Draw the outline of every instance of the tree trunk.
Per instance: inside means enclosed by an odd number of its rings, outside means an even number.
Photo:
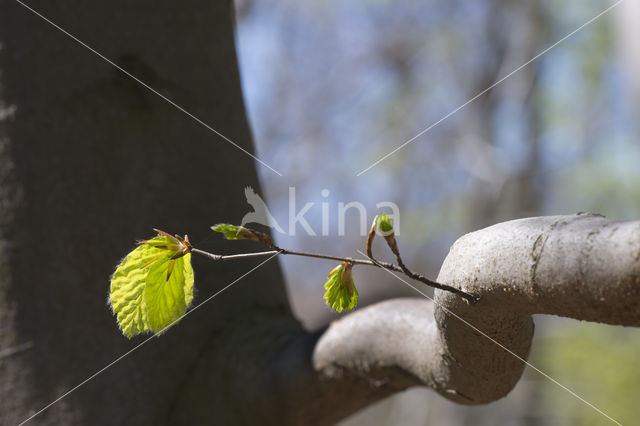
[[[134,247],[135,240],[153,235],[152,227],[189,234],[192,240],[216,252],[227,251],[208,227],[220,221],[239,221],[245,211],[241,190],[247,185],[259,188],[253,160],[14,1],[1,1],[1,99],[16,112],[1,122],[1,219],[0,348],[13,348],[0,361],[0,424],[16,424],[142,341],[141,336],[130,341],[123,337],[105,301],[111,273],[121,257]],[[168,419],[185,417],[181,410],[201,404],[212,424],[230,424],[233,413],[255,416],[258,410],[245,408],[263,402],[251,372],[267,355],[254,336],[266,339],[269,329],[279,334],[300,331],[297,322],[291,317],[277,260],[273,260],[189,316],[159,339],[154,339],[34,419],[37,424],[163,424]],[[233,35],[231,1],[198,1],[186,7],[175,1],[123,1],[107,2],[62,2],[30,1],[29,5],[246,149],[253,150],[241,93]],[[197,304],[260,262],[256,260],[219,265],[195,257]],[[206,352],[207,359],[218,359],[214,373],[221,382],[205,390],[188,391],[190,374]]]

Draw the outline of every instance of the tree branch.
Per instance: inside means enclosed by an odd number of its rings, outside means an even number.
[[[204,256],[211,260],[218,261],[234,260],[255,257],[260,257],[271,256],[276,254],[287,255],[292,255],[345,262],[361,265],[375,266],[384,269],[400,272],[431,287],[454,293],[462,297],[469,302],[476,303],[478,298],[455,287],[435,282],[420,274],[409,270],[402,262],[401,258],[398,255],[399,266],[390,263],[379,261],[375,259],[355,259],[348,257],[343,257],[324,254],[306,252],[282,249],[272,244],[275,250],[270,251],[238,254],[234,255],[219,255],[211,253],[192,247],[189,251]]]
[[[316,418],[318,424],[327,424],[393,392],[418,384],[429,386],[446,398],[462,404],[482,404],[494,401],[506,395],[520,379],[525,364],[513,354],[526,360],[531,344],[534,327],[531,314],[542,313],[616,325],[640,326],[640,221],[624,222],[611,221],[599,216],[579,215],[530,218],[506,222],[463,236],[454,244],[441,269],[438,280],[482,297],[476,305],[470,305],[449,292],[435,291],[435,303],[419,299],[399,299],[387,301],[359,310],[334,322],[320,335],[296,339],[286,349],[282,359],[306,354],[310,359],[296,371],[295,375],[302,378],[286,386],[287,406],[292,418]],[[506,351],[488,337],[513,352]],[[309,406],[308,400],[318,401]]]

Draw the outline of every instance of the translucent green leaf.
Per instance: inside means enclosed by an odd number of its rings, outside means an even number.
[[[250,230],[241,226],[237,226],[229,224],[222,223],[212,226],[211,228],[213,231],[223,233],[226,239],[231,240],[241,240],[245,239],[252,240],[258,240],[257,236],[253,234]]]
[[[325,283],[324,288],[327,290],[324,297],[328,306],[340,313],[344,309],[350,310],[354,308],[358,301],[358,293],[353,280],[351,271],[352,265],[348,263],[344,262],[332,270],[328,276],[329,280]]]
[[[384,236],[388,235],[393,232],[393,227],[390,219],[386,213],[381,214],[376,216],[375,221],[378,229],[380,233]]]
[[[182,317],[192,302],[194,278],[190,254],[177,238],[162,235],[143,242],[123,259],[112,276],[109,299],[112,310],[116,315],[119,326],[127,337],[149,331],[159,334]]]

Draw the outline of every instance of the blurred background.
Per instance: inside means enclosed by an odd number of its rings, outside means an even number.
[[[345,236],[338,236],[336,203],[358,201],[367,207],[367,225],[376,213],[376,202],[391,201],[400,207],[400,247],[409,266],[435,278],[451,244],[462,234],[502,221],[528,216],[593,212],[618,220],[640,218],[640,42],[640,3],[627,0],[441,122],[438,121],[612,5],[614,2],[590,0],[542,0],[523,2],[500,0],[411,0],[400,2],[385,0],[320,1],[314,0],[237,0],[237,39],[245,97],[260,158],[283,173],[283,178],[259,165],[267,204],[280,225],[289,223],[289,187],[295,187],[298,212],[306,202],[316,203],[304,217],[318,230],[322,217],[321,202],[329,206],[329,236],[308,236],[299,228],[296,237],[275,233],[278,244],[284,247],[351,256],[364,245],[356,210],[347,215]],[[538,316],[531,362],[623,424],[637,421],[637,397],[640,392],[640,331]],[[343,421],[340,425],[586,425],[609,424],[606,418],[529,368],[520,383],[505,399],[486,406],[470,408],[452,404],[426,389],[413,389],[381,402]],[[288,257],[282,261],[295,314],[311,330],[337,318],[322,302],[323,282],[333,263]],[[417,295],[387,274],[359,269],[355,274],[361,297],[359,308],[385,298]],[[359,172],[435,123],[439,124],[358,177]],[[374,249],[384,259],[387,248],[379,244]]]

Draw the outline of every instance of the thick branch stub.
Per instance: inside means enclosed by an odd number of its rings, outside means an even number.
[[[598,215],[581,215],[529,218],[499,224],[461,237],[453,246],[442,267],[438,280],[485,296],[490,292],[493,305],[517,313],[541,313],[610,324],[640,326],[640,221],[621,222],[611,221]]]
[[[446,398],[464,404],[480,404],[492,402],[506,395],[521,377],[525,364],[483,335],[487,335],[523,359],[527,359],[533,335],[532,313],[542,313],[616,325],[640,326],[640,221],[616,222],[594,215],[571,215],[522,219],[499,224],[462,236],[452,247],[436,280],[481,297],[477,304],[470,305],[454,294],[435,290],[435,305],[425,299],[399,299],[383,302],[357,311],[333,323],[317,342],[313,352],[313,368],[328,388],[340,385],[341,376],[358,374],[375,375],[380,371],[402,371],[418,383],[429,386]],[[369,394],[372,390],[363,383],[360,392]],[[349,399],[342,401],[344,411],[349,411]],[[460,317],[481,331],[481,334],[455,316]],[[393,375],[387,385],[394,386]]]

